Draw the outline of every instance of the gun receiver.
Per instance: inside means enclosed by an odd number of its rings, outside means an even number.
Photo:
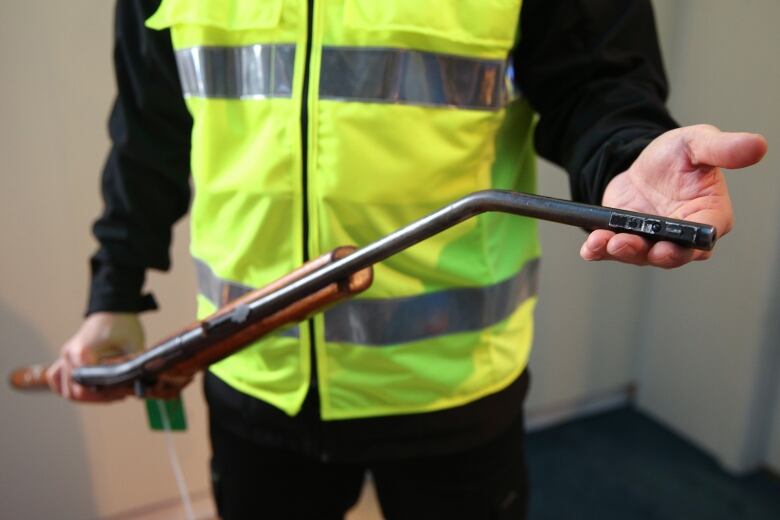
[[[333,251],[305,264],[272,284],[242,296],[201,321],[196,322],[142,353],[113,359],[102,364],[82,366],[73,370],[72,379],[78,383],[95,389],[129,387],[139,396],[161,376],[187,377],[226,357],[271,332],[300,321],[343,299],[363,291],[371,285],[373,274],[370,266],[316,285],[311,285],[295,294],[295,298],[285,297],[284,289],[294,283],[355,251],[355,247],[339,247]],[[15,370],[10,377],[11,385],[19,390],[47,390],[44,367],[35,366]]]

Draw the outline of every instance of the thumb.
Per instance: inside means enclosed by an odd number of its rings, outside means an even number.
[[[685,142],[689,151],[689,158],[693,166],[701,166],[720,167],[731,169],[748,167],[760,161],[767,152],[767,141],[762,135],[758,134],[739,132],[723,132],[714,127],[706,125],[698,125],[686,128]]]

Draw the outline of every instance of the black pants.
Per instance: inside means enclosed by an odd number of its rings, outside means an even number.
[[[355,504],[359,496],[366,471],[372,473],[383,513],[386,519],[469,519],[522,519],[526,517],[528,487],[523,446],[523,421],[521,413],[508,430],[492,440],[480,446],[452,454],[361,463],[323,462],[315,458],[276,448],[270,448],[236,435],[212,421],[211,426],[213,487],[219,513],[224,520],[253,519],[341,519],[347,510]]]

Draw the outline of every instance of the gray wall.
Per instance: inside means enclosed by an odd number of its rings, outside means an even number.
[[[775,404],[773,416],[773,425],[769,435],[768,445],[768,451],[767,462],[772,469],[777,473],[780,468],[780,390],[777,377],[775,377],[775,392],[774,396]]]
[[[560,410],[573,410],[585,402],[624,393],[633,380],[634,351],[632,347],[635,343],[637,302],[642,281],[641,270],[635,267],[611,263],[586,263],[579,258],[579,250],[586,235],[582,230],[550,223],[540,223],[543,257],[534,349],[531,362],[532,385],[528,403],[532,420]],[[539,191],[546,195],[568,198],[568,180],[565,173],[543,161],[540,165]]]
[[[777,174],[780,164],[773,146],[780,138],[780,112],[777,98],[780,91],[780,71],[776,66],[780,40],[774,24],[780,15],[780,4],[772,0],[754,0],[739,2],[692,0],[686,2],[656,1],[664,28],[667,62],[673,88],[670,106],[682,124],[708,122],[729,130],[750,130],[763,133],[770,142],[770,152],[761,164],[747,171],[729,172],[728,179],[735,209],[736,231],[718,244],[716,257],[710,262],[671,272],[648,271],[644,281],[645,313],[640,317],[643,325],[636,366],[640,405],[718,456],[725,465],[739,471],[750,469],[765,460],[770,446],[776,454],[780,438],[771,429],[778,390],[778,312],[780,232],[776,226],[779,215],[780,178]]]
[[[532,359],[533,386],[529,404],[531,412],[543,414],[614,394],[632,383],[637,386],[640,407],[710,452],[729,468],[743,472],[765,463],[780,469],[780,286],[776,269],[780,247],[780,233],[774,225],[780,215],[780,180],[773,145],[780,137],[780,121],[777,98],[780,87],[780,73],[774,65],[780,38],[772,26],[780,13],[780,4],[771,0],[736,2],[704,0],[656,0],[654,4],[672,89],[670,108],[682,124],[711,123],[724,129],[762,132],[770,142],[770,153],[761,164],[746,171],[730,172],[728,178],[735,209],[736,231],[718,244],[714,260],[670,272],[621,266],[584,264],[576,256],[581,238],[580,231],[542,224],[545,257],[535,350]],[[546,163],[541,169],[541,192],[562,196],[566,193],[566,179]]]

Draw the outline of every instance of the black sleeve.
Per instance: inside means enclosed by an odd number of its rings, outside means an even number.
[[[106,207],[92,229],[100,247],[91,260],[92,279],[87,314],[98,311],[135,312],[156,308],[153,296],[141,294],[147,267],[166,271],[170,266],[169,250],[172,224],[187,212],[190,198],[189,173],[190,138],[192,123],[183,100],[169,32],[148,30],[143,23],[157,8],[159,0],[120,0],[116,2],[114,59],[118,93],[109,120],[109,129],[112,145],[102,176],[102,193]]]
[[[522,9],[519,43],[512,56],[518,87],[540,117],[535,134],[535,147],[541,156],[565,168],[570,176],[572,196],[575,200],[598,204],[609,181],[628,167],[650,141],[662,133],[677,126],[665,107],[668,88],[658,43],[653,13],[649,0],[524,0]]]

